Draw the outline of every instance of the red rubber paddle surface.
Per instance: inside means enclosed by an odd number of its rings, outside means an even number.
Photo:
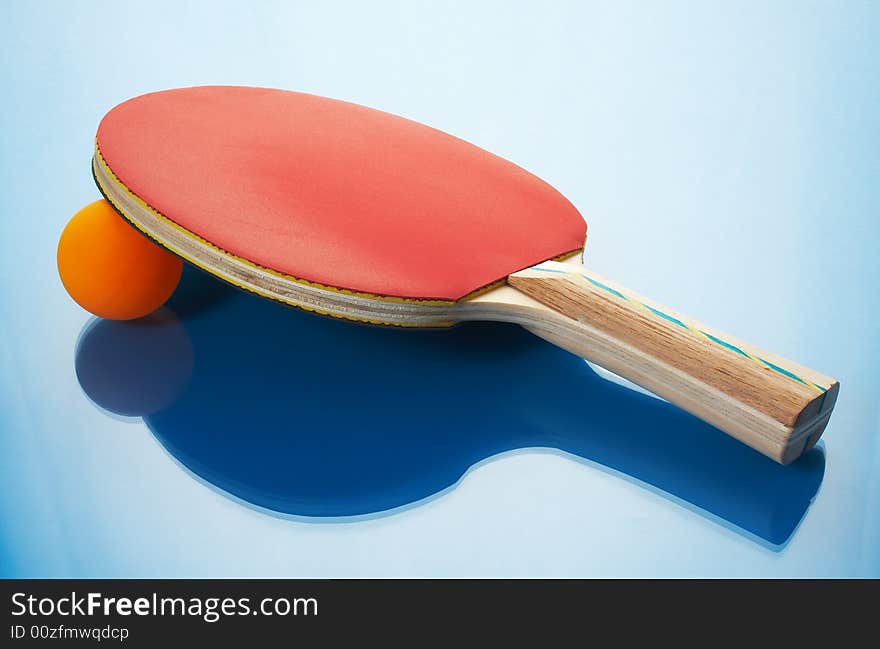
[[[98,128],[97,145],[109,167],[128,189],[170,220],[229,253],[290,276],[335,287],[387,296],[454,300],[523,268],[584,246],[586,223],[573,205],[551,186],[516,165],[443,132],[403,118],[354,104],[295,92],[245,87],[199,87],[151,93],[122,103],[107,114]]]

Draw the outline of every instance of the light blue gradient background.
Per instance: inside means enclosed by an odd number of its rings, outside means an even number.
[[[851,2],[363,3],[175,2],[123,6],[117,2],[16,2],[5,4],[0,39],[2,57],[0,247],[0,575],[8,577],[283,576],[880,576],[880,467],[877,315],[880,304],[880,4]],[[589,266],[655,299],[841,380],[841,398],[824,438],[828,465],[817,498],[788,545],[776,552],[634,483],[557,453],[522,451],[495,459],[470,472],[456,488],[418,507],[373,520],[331,524],[284,520],[244,507],[197,482],[171,459],[140,422],[119,421],[101,412],[83,395],[73,371],[74,344],[88,316],[67,297],[55,273],[57,235],[73,211],[98,197],[88,167],[96,124],[111,105],[155,89],[212,83],[260,85],[307,91],[370,105],[436,126],[513,160],[551,182],[576,204],[590,223]]]

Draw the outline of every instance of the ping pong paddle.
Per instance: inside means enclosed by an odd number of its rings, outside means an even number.
[[[838,382],[675,313],[581,266],[580,259],[587,225],[575,207],[551,186],[519,167],[455,137],[404,118],[354,104],[300,93],[250,87],[199,87],[151,93],[113,107],[99,125],[92,168],[99,189],[123,218],[168,250],[236,286],[277,301],[330,316],[386,325],[444,327],[466,320],[510,321],[659,395],[781,463],[789,463],[815,444],[826,426],[839,390]]]

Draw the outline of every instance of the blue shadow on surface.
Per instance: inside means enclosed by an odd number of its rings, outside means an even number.
[[[473,465],[501,452],[530,447],[554,448],[612,469],[702,510],[779,548],[789,539],[818,490],[824,474],[824,452],[815,448],[791,466],[782,467],[675,407],[600,377],[585,362],[511,324],[471,323],[444,330],[402,330],[354,324],[301,312],[230,288],[190,267],[167,307],[148,318],[132,322],[93,321],[81,335],[76,354],[76,374],[86,394],[99,406],[116,414],[141,417],[166,450],[193,474],[240,500],[284,514],[317,517],[353,516],[385,511],[418,501],[452,486]]]

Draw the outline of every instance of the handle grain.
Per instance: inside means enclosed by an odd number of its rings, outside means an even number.
[[[701,418],[779,462],[786,465],[814,445],[825,428],[839,390],[838,382],[679,315],[573,263],[547,262],[511,275],[507,284],[549,308],[545,321],[524,324],[534,333],[649,390]]]

